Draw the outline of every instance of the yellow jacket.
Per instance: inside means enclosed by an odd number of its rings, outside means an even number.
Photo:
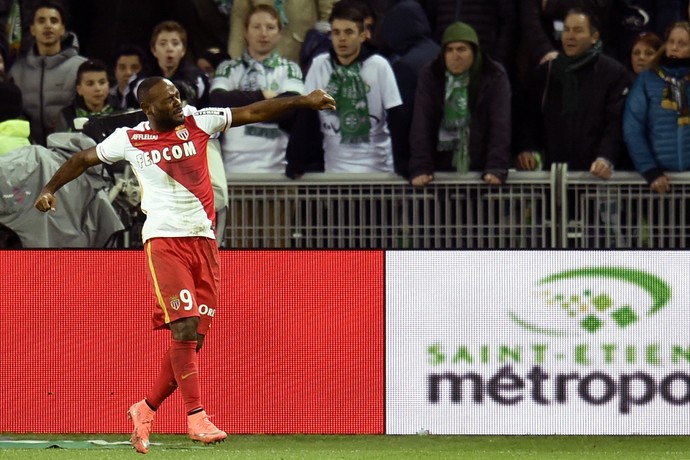
[[[30,143],[28,139],[30,134],[30,125],[28,121],[19,119],[11,119],[0,123],[0,154],[4,154],[17,148],[30,145]]]

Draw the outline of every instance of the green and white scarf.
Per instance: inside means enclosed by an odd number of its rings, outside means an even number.
[[[280,65],[280,56],[275,52],[262,61],[258,61],[251,57],[251,56],[246,50],[242,56],[242,60],[246,70],[240,82],[239,89],[243,91],[259,91],[263,89],[263,81],[266,78],[260,79],[259,76],[266,74],[266,69],[274,69]]]
[[[266,77],[266,69],[274,69],[280,65],[280,56],[275,52],[262,61],[258,61],[251,57],[251,56],[246,50],[241,58],[247,70],[242,77],[238,88],[243,91],[259,91],[264,89],[264,82],[268,83]],[[280,135],[279,128],[275,127],[247,125],[244,128],[244,133],[248,136],[261,137],[267,139],[277,139]]]
[[[6,20],[6,35],[7,43],[9,46],[9,54],[13,59],[19,56],[22,38],[22,30],[20,6],[20,0],[12,0],[10,7],[9,13]],[[9,63],[5,61],[5,67],[9,68]]]
[[[468,99],[469,72],[465,72],[459,75],[455,75],[447,71],[445,77],[445,92],[443,117],[439,131],[437,149],[439,151],[453,151],[452,163],[459,173],[465,173],[469,171],[469,125],[470,117]]]
[[[347,66],[343,66],[333,61],[333,71],[330,77],[326,91],[336,100],[337,112],[340,122],[341,144],[347,144],[368,143],[370,139],[371,121],[370,123],[367,96],[367,88],[360,75],[361,63],[357,61]]]
[[[287,15],[285,9],[284,0],[275,0],[274,4],[275,8],[279,15],[280,20],[282,27],[284,27],[288,24],[288,20]]]
[[[94,112],[85,107],[75,106],[75,114],[77,118],[84,117],[90,117],[110,114],[114,112],[114,108],[106,104],[101,111]]]

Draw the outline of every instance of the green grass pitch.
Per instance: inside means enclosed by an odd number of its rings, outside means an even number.
[[[0,448],[0,459],[36,460],[75,459],[104,459],[113,460],[139,458],[174,460],[257,459],[316,459],[320,460],[351,459],[483,459],[547,459],[551,460],[570,459],[623,459],[627,460],[646,459],[658,460],[673,459],[690,459],[690,437],[676,436],[433,436],[339,435],[231,435],[225,442],[211,446],[195,444],[183,435],[154,435],[150,441],[161,445],[152,445],[147,457],[141,457],[128,446],[111,447],[69,448]],[[128,435],[59,435],[3,434],[0,439],[22,440],[81,441],[100,439],[111,442],[128,440]]]

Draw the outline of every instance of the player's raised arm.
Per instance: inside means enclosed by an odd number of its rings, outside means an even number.
[[[317,110],[335,110],[335,100],[324,91],[319,88],[306,95],[281,97],[261,101],[245,106],[236,108],[232,108],[232,126],[237,126],[269,120],[282,115],[291,110],[305,108]]]
[[[55,211],[57,200],[53,194],[64,185],[81,175],[84,171],[90,167],[102,163],[96,153],[96,146],[79,152],[71,156],[55,173],[47,184],[42,189],[35,203],[35,207],[41,212],[45,212],[49,210]]]

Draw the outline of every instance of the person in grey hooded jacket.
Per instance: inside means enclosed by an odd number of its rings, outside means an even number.
[[[50,2],[39,2],[35,10],[30,30],[35,42],[27,54],[14,63],[9,72],[10,79],[21,89],[23,96],[23,109],[31,124],[31,141],[46,146],[46,136],[54,131],[58,114],[63,107],[71,103],[75,96],[75,88],[77,69],[86,59],[78,54],[78,43],[74,34],[66,33],[63,8],[58,4]]]

